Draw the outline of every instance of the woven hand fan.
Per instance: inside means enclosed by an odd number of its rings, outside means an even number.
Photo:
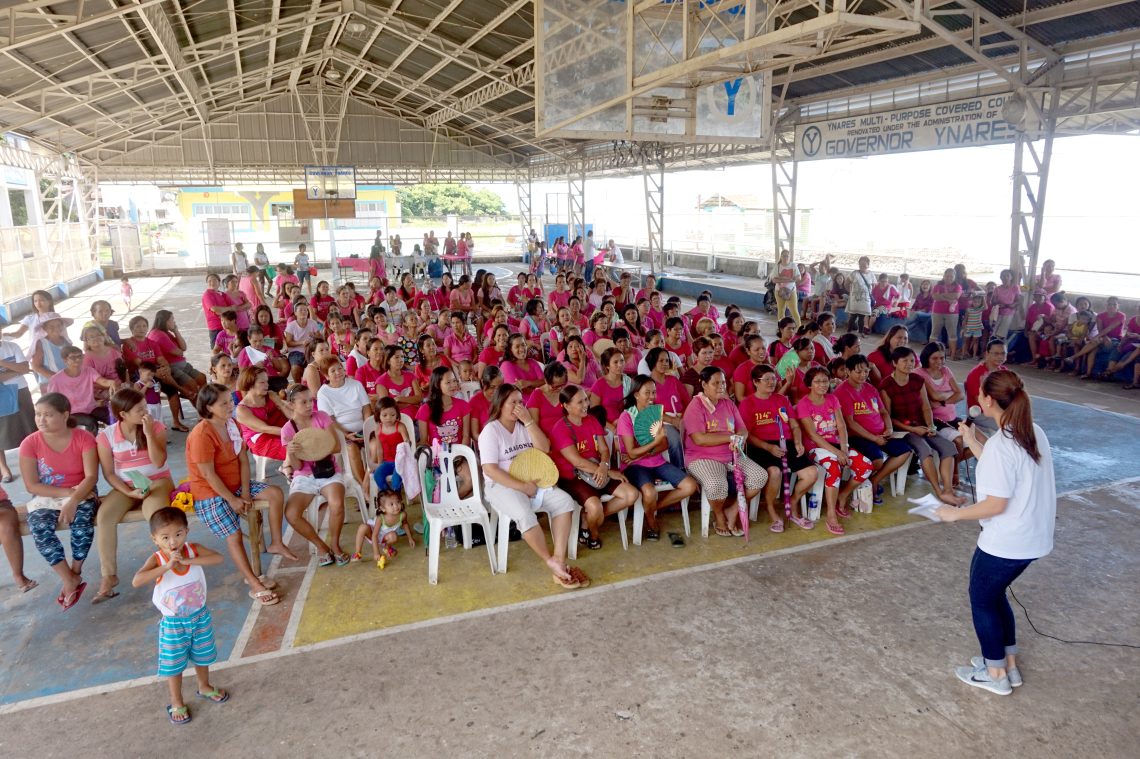
[[[634,435],[636,442],[640,445],[646,445],[654,440],[662,424],[663,406],[659,404],[654,404],[637,413],[633,421]]]
[[[509,470],[511,476],[521,481],[534,483],[539,487],[553,487],[558,481],[558,470],[552,459],[545,453],[535,448],[530,448],[518,454],[512,461]]]

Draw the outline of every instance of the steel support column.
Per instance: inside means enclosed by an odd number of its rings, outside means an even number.
[[[658,143],[642,143],[640,146],[646,213],[651,272],[655,275],[662,270],[666,263],[663,247],[664,192],[665,165],[663,147]]]
[[[520,176],[515,182],[518,202],[523,244],[526,245],[533,225],[532,200],[532,183],[528,172],[525,178]]]
[[[569,211],[567,243],[572,243],[575,237],[580,235],[584,237],[586,229],[585,224],[585,197],[584,193],[586,179],[585,160],[579,156],[579,160],[574,161],[571,171],[567,176],[568,190],[568,207]]]
[[[1015,274],[1020,271],[1025,279],[1027,306],[1035,285],[1046,196],[1056,122],[1056,108],[1060,96],[1059,89],[1053,88],[1046,93],[1042,110],[1043,116],[1039,130],[1019,132],[1015,148],[1012,195],[1010,268]]]
[[[794,131],[774,131],[770,162],[771,170],[773,209],[773,229],[774,261],[778,261],[782,250],[787,249],[795,259],[796,189],[797,185],[798,165],[794,157]]]

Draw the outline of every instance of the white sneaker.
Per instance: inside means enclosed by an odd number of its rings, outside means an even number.
[[[998,695],[1009,695],[1013,692],[1008,676],[994,681],[989,675],[985,666],[978,668],[969,666],[956,668],[955,675],[963,682],[972,686],[984,689]]]
[[[1018,667],[1007,668],[1007,676],[1010,682],[1011,687],[1016,688],[1021,687],[1024,683]],[[971,657],[970,664],[975,668],[986,667],[984,657],[979,656]]]

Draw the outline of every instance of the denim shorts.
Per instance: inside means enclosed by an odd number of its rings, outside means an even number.
[[[634,464],[627,466],[623,471],[628,480],[638,489],[646,485],[651,485],[658,481],[666,481],[674,487],[678,487],[684,479],[688,476],[686,472],[673,464],[666,462],[654,467],[647,467]]]

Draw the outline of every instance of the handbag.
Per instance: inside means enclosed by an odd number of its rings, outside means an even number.
[[[594,473],[577,467],[575,467],[575,473],[578,478],[597,490],[601,490],[607,486],[610,480],[610,476],[608,472],[604,475],[604,480]],[[574,430],[574,426],[566,419],[561,420],[566,426],[571,435],[576,449],[578,444],[577,436]],[[590,460],[591,462],[596,464],[601,462]]]

